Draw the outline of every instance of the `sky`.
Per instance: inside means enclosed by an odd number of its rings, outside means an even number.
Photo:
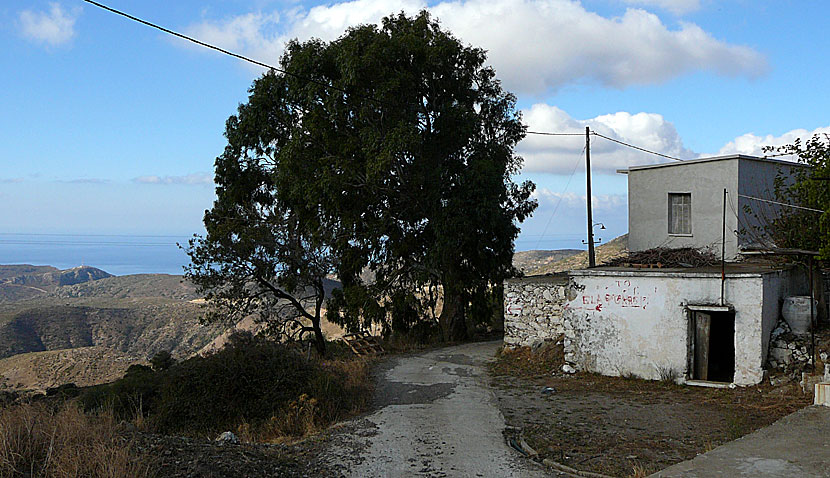
[[[383,16],[402,11],[412,14],[426,8],[463,43],[484,48],[505,89],[514,93],[529,131],[581,133],[587,126],[602,135],[682,159],[737,153],[761,154],[761,147],[781,145],[830,130],[828,85],[830,40],[823,13],[815,2],[726,0],[467,0],[438,2],[374,0],[320,3],[289,0],[161,1],[104,0],[107,5],[275,66],[287,40],[336,39],[350,26],[378,22]],[[0,6],[0,160],[0,242],[16,235],[135,235],[143,237],[187,236],[202,231],[201,218],[213,201],[212,164],[224,148],[224,122],[247,97],[247,89],[263,69],[188,43],[78,0],[4,0]],[[582,248],[586,225],[585,173],[582,137],[530,135],[516,147],[525,164],[518,180],[530,179],[537,184],[538,210],[522,226],[516,250]],[[667,160],[593,136],[591,144],[594,217],[599,237],[606,241],[627,231],[627,181],[615,170]]]

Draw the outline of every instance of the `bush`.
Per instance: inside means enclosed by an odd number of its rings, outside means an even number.
[[[242,430],[248,438],[269,439],[281,436],[304,436],[364,408],[368,402],[370,389],[367,367],[363,361],[309,361],[290,347],[246,334],[236,334],[230,338],[226,347],[206,357],[195,357],[173,365],[166,370],[154,372],[141,369],[132,370],[119,381],[89,390],[83,397],[84,404],[89,409],[110,405],[121,418],[146,417],[148,424],[158,432],[210,436],[225,430]]]
[[[169,351],[160,351],[153,356],[150,360],[150,362],[154,371],[163,371],[168,369],[176,363]]]
[[[80,394],[80,400],[86,410],[110,410],[119,420],[131,420],[145,416],[145,412],[155,408],[162,384],[162,377],[153,372],[151,368],[143,365],[131,365],[127,370],[123,378],[112,383],[90,387]]]

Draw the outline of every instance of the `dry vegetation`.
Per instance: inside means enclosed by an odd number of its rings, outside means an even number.
[[[363,412],[371,402],[372,388],[369,361],[355,357],[335,344],[330,344],[336,356],[326,359],[310,358],[288,346],[244,335],[231,338],[228,347],[207,356],[194,358],[154,371],[144,365],[130,368],[124,378],[110,384],[84,388],[64,387],[33,403],[0,404],[0,478],[25,477],[135,477],[147,476],[196,477],[222,476],[244,469],[248,476],[302,476],[302,466],[294,451],[262,444],[291,444],[303,452],[304,444],[297,442],[325,430],[333,423]],[[237,451],[227,450],[212,441],[221,431],[234,431],[245,446]]]
[[[137,453],[118,431],[113,414],[107,411],[96,414],[86,414],[72,402],[56,408],[40,403],[15,405],[0,410],[0,478],[30,477],[59,478],[133,478],[154,476],[153,460],[146,454]]]
[[[528,378],[550,376],[552,371],[558,371],[564,362],[564,346],[562,342],[563,335],[553,341],[548,341],[536,350],[526,347],[506,348],[499,351],[499,359],[492,364],[492,371],[498,375],[513,375]]]
[[[715,389],[678,385],[673,383],[581,373],[571,376],[551,373],[561,361],[551,346],[533,354],[528,348],[503,352],[493,366],[496,396],[509,425],[515,427],[540,456],[580,470],[616,476],[644,476],[707,451],[767,425],[811,403],[811,396],[803,393],[798,385],[793,383],[775,387],[768,384],[734,389]],[[547,386],[554,390],[540,393]]]

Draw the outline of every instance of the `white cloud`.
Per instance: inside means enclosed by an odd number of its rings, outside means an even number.
[[[799,137],[803,143],[817,134],[830,134],[830,126],[826,127],[820,127],[810,131],[803,129],[795,129],[787,132],[779,136],[774,136],[770,134],[759,136],[752,133],[747,133],[739,136],[725,145],[718,151],[717,155],[740,154],[760,156],[764,155],[762,148],[766,146],[781,146],[791,144]]]
[[[678,15],[695,11],[700,9],[700,0],[623,0],[624,3],[629,4],[656,7],[671,12]]]
[[[575,170],[584,171],[584,158],[582,151],[585,144],[584,134],[586,125],[594,132],[653,151],[683,159],[692,158],[697,155],[683,146],[683,142],[674,126],[657,113],[638,113],[618,112],[584,120],[576,120],[559,108],[545,104],[537,104],[522,112],[529,131],[577,133],[581,136],[543,136],[530,134],[517,146],[517,153],[525,159],[523,172],[542,172],[568,174]],[[600,173],[610,173],[630,166],[665,162],[667,159],[632,149],[596,136],[591,136],[592,171]]]
[[[65,12],[59,3],[51,3],[48,12],[27,10],[21,11],[19,15],[19,24],[24,36],[34,41],[52,46],[62,45],[70,41],[75,35],[74,25],[81,9],[77,7]]]
[[[173,184],[196,185],[213,185],[213,177],[212,173],[198,172],[182,176],[167,176],[147,175],[134,178],[133,182],[144,184],[155,184],[168,185]]]
[[[608,18],[586,10],[579,2],[570,0],[460,0],[438,3],[428,8],[447,29],[467,43],[488,49],[488,58],[509,90],[519,93],[541,94],[573,82],[586,81],[617,88],[663,82],[691,71],[705,70],[728,76],[758,76],[766,70],[766,59],[753,49],[720,41],[694,24],[684,22],[677,30],[671,30],[655,15],[640,9],[628,9],[622,17]],[[403,11],[411,15],[428,6],[421,0],[355,0],[306,9],[299,8],[271,13],[252,13],[218,20],[205,20],[187,28],[186,32],[203,40],[251,56],[268,63],[276,63],[287,40],[298,38],[303,41],[313,37],[332,40],[343,34],[347,27],[367,23],[377,23],[386,15]]]

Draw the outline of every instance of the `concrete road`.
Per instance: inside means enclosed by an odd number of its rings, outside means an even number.
[[[380,374],[377,386],[378,410],[370,415],[348,423],[332,436],[331,446],[324,456],[325,461],[334,466],[345,476],[354,477],[538,477],[549,476],[541,466],[522,457],[506,445],[502,433],[506,423],[489,388],[485,363],[492,359],[501,342],[467,344],[439,349],[420,354],[390,359]]]
[[[778,477],[830,477],[830,407],[813,406],[806,408],[787,416],[767,427],[728,443],[688,461],[677,464],[653,475],[653,477],[668,478],[739,477],[767,478]]]

